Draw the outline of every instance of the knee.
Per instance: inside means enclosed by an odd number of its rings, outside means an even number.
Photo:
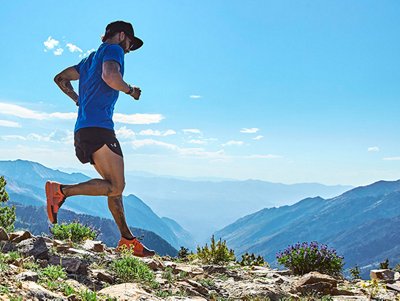
[[[109,191],[108,196],[118,196],[122,195],[123,192],[125,187],[125,182],[120,182],[122,183],[117,183],[113,184],[112,182],[111,189]]]

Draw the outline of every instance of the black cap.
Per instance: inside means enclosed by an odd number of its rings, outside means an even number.
[[[107,25],[105,34],[103,40],[103,41],[107,39],[114,34],[120,32],[124,32],[132,41],[130,49],[131,51],[135,50],[139,48],[143,45],[143,41],[140,39],[134,36],[134,30],[132,24],[127,22],[121,21],[116,21]]]

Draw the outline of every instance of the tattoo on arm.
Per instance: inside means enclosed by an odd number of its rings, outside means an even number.
[[[56,82],[60,89],[67,95],[75,102],[79,101],[78,100],[78,94],[75,92],[73,87],[70,81],[66,79],[61,76],[59,76],[56,78]]]

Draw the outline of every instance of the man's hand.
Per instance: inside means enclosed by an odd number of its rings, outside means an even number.
[[[134,85],[133,90],[134,91],[130,94],[135,100],[139,100],[141,93],[141,89],[139,87],[135,87]]]

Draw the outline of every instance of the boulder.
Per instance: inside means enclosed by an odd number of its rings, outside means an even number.
[[[24,240],[28,239],[32,237],[31,233],[27,231],[16,231],[18,232],[14,232],[10,233],[9,238],[13,243],[18,243]]]
[[[32,256],[36,259],[48,259],[48,249],[44,240],[42,237],[33,237],[35,238],[30,238],[22,241],[16,245],[17,248],[20,253],[25,257]]]
[[[105,248],[105,245],[100,241],[86,240],[82,247],[86,250],[88,251],[99,252],[104,252]]]
[[[38,281],[38,274],[36,272],[30,271],[25,271],[27,272],[23,272],[17,275],[16,276],[16,280],[19,281],[31,281],[35,282]]]
[[[49,258],[48,264],[53,265],[60,265],[65,269],[67,273],[74,274],[81,274],[86,275],[87,273],[88,264],[83,260],[80,259],[76,257],[62,257],[55,255],[54,255]]]
[[[63,296],[50,291],[36,283],[31,281],[23,281],[21,285],[23,290],[27,292],[30,301],[31,300],[53,300],[57,301],[66,300],[68,299]]]
[[[329,275],[322,274],[318,272],[310,272],[310,273],[303,275],[299,280],[294,283],[294,287],[293,292],[297,292],[303,294],[321,294],[325,295],[329,294],[333,294],[337,287],[337,280]]]
[[[121,284],[110,286],[99,291],[98,290],[98,294],[105,295],[110,297],[115,298],[120,301],[149,300],[161,300],[154,296],[139,288],[138,284],[134,283],[125,283]]]
[[[370,273],[370,277],[371,279],[384,280],[394,280],[395,272],[388,269],[378,269],[376,270],[371,270]]]
[[[142,260],[149,268],[153,270],[153,271],[162,270],[165,268],[164,263],[160,260],[156,258],[143,258]]]
[[[114,282],[114,278],[108,273],[104,270],[92,270],[94,277],[101,281],[108,282],[106,283],[112,284]]]

